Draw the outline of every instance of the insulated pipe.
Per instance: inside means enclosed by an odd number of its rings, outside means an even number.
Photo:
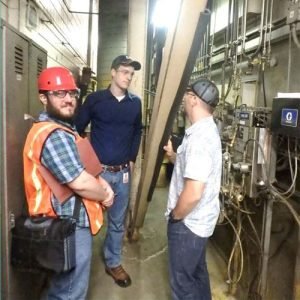
[[[228,7],[228,20],[227,25],[228,23],[225,33],[225,43],[228,44],[231,40],[232,36],[230,36],[230,34],[231,30],[230,32],[231,24],[230,25],[231,18],[231,12],[232,0],[229,0]]]

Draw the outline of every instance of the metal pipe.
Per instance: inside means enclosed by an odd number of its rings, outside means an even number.
[[[247,67],[249,66],[248,61],[244,61],[244,62],[239,63],[236,65],[237,67],[242,69]],[[223,72],[223,68],[221,69],[213,70],[211,73],[212,76],[214,76],[218,75]],[[226,75],[226,73],[227,71],[232,69],[232,67],[230,66],[225,66],[224,71]]]
[[[269,257],[270,246],[271,232],[272,219],[273,207],[273,200],[271,199],[267,199],[264,204],[263,225],[263,257],[262,263],[261,280],[261,286],[260,291],[262,298],[262,299],[266,299],[267,285],[267,276]]]
[[[92,23],[93,15],[92,17],[93,4],[93,0],[90,0],[89,5],[89,9],[88,26],[88,33],[87,50],[87,65],[90,66],[91,66],[91,47],[92,29]]]
[[[248,1],[246,0],[244,0],[244,5],[246,5],[246,9],[244,6],[244,12],[246,11],[245,15],[244,16],[244,22],[243,37],[241,50],[243,55],[249,59],[247,60],[252,60],[253,57],[258,54],[261,48],[263,37],[263,32],[265,8],[265,0],[262,0],[261,18],[260,29],[259,43],[257,48],[255,52],[251,54],[247,55],[245,49],[246,32],[247,16]]]
[[[263,49],[262,54],[264,58],[266,54],[266,47],[267,39],[268,27],[269,11],[270,8],[269,7],[270,0],[266,0],[267,2],[266,1],[266,6],[264,22],[264,32],[263,45]]]
[[[275,1],[271,0],[270,9],[270,16],[268,26],[268,33],[269,31],[268,40],[268,52],[267,50],[268,59],[270,59],[271,49],[271,38],[273,23],[273,8],[274,2]]]
[[[225,43],[227,44],[231,41],[230,30],[231,24],[230,26],[231,16],[231,12],[232,0],[229,0],[228,7],[228,20],[227,25],[228,23],[225,33]]]
[[[287,84],[286,90],[288,93],[290,89],[290,85],[291,69],[291,64],[292,48],[291,50],[292,46],[292,30],[290,30],[289,35],[288,53],[288,58],[287,75],[287,80],[286,84]]]

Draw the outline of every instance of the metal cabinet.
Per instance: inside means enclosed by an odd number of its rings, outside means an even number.
[[[37,282],[41,282],[40,275],[23,273],[15,270],[10,266],[10,235],[11,229],[14,225],[14,220],[25,208],[25,199],[23,183],[23,175],[22,152],[26,136],[30,125],[29,122],[24,120],[24,113],[35,114],[38,110],[38,103],[37,78],[41,70],[46,66],[47,60],[47,53],[27,38],[9,26],[4,21],[0,23],[2,50],[2,54],[0,67],[1,77],[1,93],[0,97],[1,103],[0,120],[1,156],[0,160],[1,172],[1,195],[1,288],[2,292],[1,299],[38,299],[38,286]]]

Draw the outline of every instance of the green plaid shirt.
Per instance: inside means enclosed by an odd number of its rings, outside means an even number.
[[[49,170],[60,183],[65,184],[70,182],[77,178],[84,169],[79,156],[75,141],[75,136],[64,130],[59,129],[51,133],[45,142],[42,150],[41,161],[44,166]],[[62,204],[57,200],[53,194],[52,201],[53,207],[57,215],[72,216],[75,203],[75,196],[72,196]],[[84,205],[81,203],[79,218],[77,225],[83,227],[89,227],[89,222]],[[49,117],[47,113],[44,112],[39,115],[39,121],[49,121],[58,123],[75,131],[75,128],[69,124]]]

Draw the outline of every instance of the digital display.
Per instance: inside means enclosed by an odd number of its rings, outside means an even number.
[[[293,109],[283,108],[281,114],[281,125],[285,126],[296,127],[297,127],[298,115],[298,109]]]
[[[240,120],[248,120],[249,118],[249,113],[247,112],[240,112],[239,116],[240,118]]]

